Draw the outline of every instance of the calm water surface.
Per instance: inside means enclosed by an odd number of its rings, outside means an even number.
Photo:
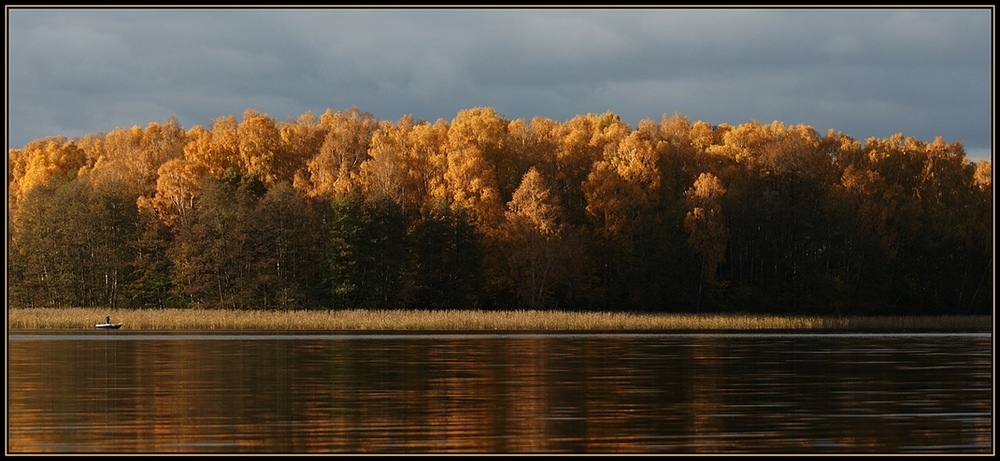
[[[992,337],[990,333],[762,334],[381,334],[70,331],[17,333],[8,336],[8,453],[312,453],[316,452],[379,453],[465,452],[474,453],[993,453]]]

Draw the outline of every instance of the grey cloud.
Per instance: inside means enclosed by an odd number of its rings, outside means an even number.
[[[694,120],[735,124],[755,120],[811,125],[822,133],[831,127],[859,139],[902,133],[928,141],[941,134],[947,142],[962,141],[970,152],[991,152],[992,26],[990,10],[804,9],[348,9],[48,10],[9,11],[9,147],[17,147],[34,138],[57,134],[72,136],[162,120],[174,114],[187,127],[252,108],[278,119],[354,106],[391,121],[407,114],[430,120],[453,118],[459,110],[488,104],[510,119],[538,116],[564,121],[578,114],[613,111],[632,124],[678,112]]]

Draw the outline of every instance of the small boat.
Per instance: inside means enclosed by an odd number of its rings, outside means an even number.
[[[111,323],[110,316],[105,318],[105,322],[96,324],[97,329],[119,329],[122,325],[122,323]]]

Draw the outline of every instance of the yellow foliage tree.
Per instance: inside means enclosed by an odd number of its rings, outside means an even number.
[[[200,126],[193,127],[189,133],[191,140],[184,148],[184,155],[186,159],[200,163],[206,167],[211,175],[219,178],[229,167],[241,172],[240,144],[238,131],[239,125],[233,115],[215,119],[210,130],[206,130]]]
[[[768,143],[773,140],[773,136],[769,136],[766,129],[756,120],[752,120],[748,123],[742,124],[725,132],[722,137],[723,143],[711,145],[706,148],[707,153],[731,158],[741,163],[753,160],[757,153],[762,152]]]
[[[311,112],[306,112],[300,116],[298,120],[291,120],[278,124],[280,136],[280,154],[275,160],[275,172],[277,181],[287,181],[291,183],[298,189],[306,190],[308,186],[304,179],[307,173],[306,166],[308,161],[319,152],[325,136],[325,128],[319,125]]]
[[[269,187],[274,185],[281,175],[277,168],[280,155],[281,137],[277,126],[271,118],[254,110],[248,109],[244,114],[242,122],[237,126],[237,131],[241,172],[248,176],[255,177]]]
[[[503,238],[506,244],[509,269],[519,298],[527,308],[536,309],[543,307],[550,296],[552,288],[562,282],[565,274],[568,251],[565,245],[565,228],[562,208],[541,175],[535,168],[531,168],[524,176],[507,207],[503,229]]]
[[[426,209],[438,200],[448,198],[447,183],[445,177],[448,167],[446,148],[450,125],[440,118],[435,124],[423,123],[416,124],[411,133],[413,151],[411,157],[418,167],[410,172],[417,175],[417,183],[421,185],[416,194],[422,199],[421,205],[422,209]]]
[[[603,222],[604,230],[613,237],[624,233],[631,232],[642,213],[657,202],[660,183],[660,176],[657,164],[658,155],[644,133],[636,131],[626,136],[615,146],[608,146],[605,150],[605,159],[597,162],[583,186],[587,202],[587,212]]]
[[[368,152],[373,135],[380,126],[380,122],[367,112],[362,113],[355,106],[345,111],[335,113],[328,109],[320,118],[320,126],[325,129],[326,135],[318,153],[306,164],[307,179],[298,182],[307,185],[307,194],[311,196],[326,196],[345,195],[360,189],[358,173],[362,164],[369,156]]]
[[[148,196],[154,192],[158,168],[168,160],[181,157],[187,141],[186,133],[174,117],[162,124],[153,121],[144,130],[137,125],[130,129],[118,128],[105,136],[95,137],[91,140],[88,156],[97,160],[86,172],[88,179],[96,185],[108,180],[122,180],[131,189]]]
[[[975,185],[985,192],[991,191],[992,185],[992,169],[991,162],[986,160],[979,160],[976,164],[976,170],[974,176],[974,181]]]
[[[699,288],[699,301],[704,283],[715,281],[715,274],[719,265],[725,260],[725,252],[730,236],[721,207],[721,200],[726,191],[719,179],[710,173],[703,173],[695,181],[692,188],[688,190],[687,199],[689,210],[684,220],[684,226],[689,235],[688,240],[688,245],[699,254],[701,261],[701,274]]]
[[[29,142],[23,149],[9,149],[8,154],[9,176],[9,204],[11,216],[16,216],[17,205],[33,187],[47,183],[56,176],[78,171],[87,164],[86,153],[72,141],[68,141],[63,137],[49,137]]]
[[[184,159],[174,159],[165,163],[159,168],[156,192],[152,199],[143,196],[139,197],[137,204],[141,209],[148,208],[154,209],[162,222],[169,226],[174,227],[186,223],[190,214],[194,209],[199,190],[198,184],[205,176],[210,174],[210,169],[200,162]]]
[[[453,205],[470,211],[481,230],[495,229],[502,221],[503,211],[497,173],[505,175],[508,167],[502,158],[506,140],[507,122],[490,108],[475,108],[459,112],[449,128],[446,151],[448,167],[444,176],[447,195]]]
[[[567,211],[575,214],[568,218],[579,224],[586,220],[586,211],[589,202],[584,186],[592,172],[603,169],[597,173],[599,178],[610,179],[604,170],[608,165],[597,167],[596,163],[603,159],[605,150],[618,145],[630,131],[628,126],[615,114],[608,112],[601,115],[590,114],[578,116],[561,125],[556,153],[555,189],[561,192]]]
[[[419,202],[414,203],[415,189],[419,189],[420,185],[416,184],[418,175],[411,175],[411,170],[418,168],[415,158],[411,156],[414,150],[411,135],[413,128],[412,116],[403,117],[396,125],[385,124],[373,134],[369,150],[369,158],[362,163],[359,173],[361,188],[366,194],[379,193],[386,195],[406,209],[410,209],[415,205],[419,210]]]

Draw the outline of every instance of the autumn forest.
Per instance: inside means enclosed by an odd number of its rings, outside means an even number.
[[[833,129],[822,135],[809,126],[751,122],[737,126],[713,125],[677,114],[640,122],[634,130],[614,113],[581,115],[564,122],[541,118],[508,120],[489,107],[462,110],[452,121],[380,120],[355,108],[279,121],[253,110],[218,118],[208,127],[184,128],[174,119],[75,138],[53,137],[35,140],[8,153],[8,304],[13,307],[214,308],[237,309],[545,309],[666,312],[880,315],[991,314],[993,299],[992,168],[990,162],[968,160],[960,142],[923,141],[901,135],[860,141]]]

